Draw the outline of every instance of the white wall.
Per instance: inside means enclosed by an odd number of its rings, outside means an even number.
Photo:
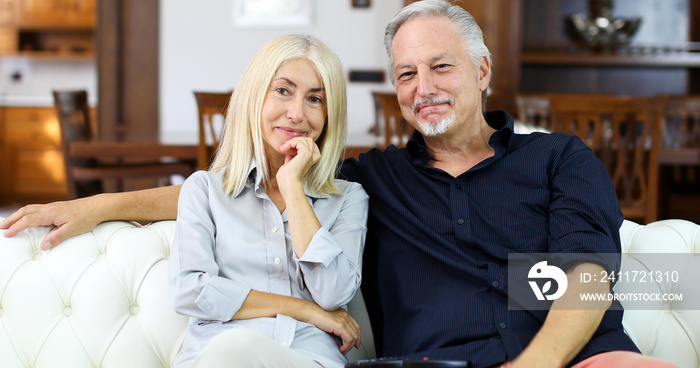
[[[325,42],[339,55],[346,71],[358,69],[371,69],[386,70],[386,58],[382,42],[385,25],[402,6],[404,0],[373,0],[370,8],[351,8],[351,0],[314,0],[313,26],[304,28],[240,29],[233,25],[233,0],[212,0],[202,1],[180,0],[161,1],[160,27],[160,89],[161,141],[171,143],[197,143],[197,114],[193,90],[212,91],[226,91],[235,87],[246,65],[262,44],[276,35],[293,32],[304,32],[312,34]],[[388,79],[385,83],[368,83],[348,82],[349,143],[362,143],[374,121],[374,110],[371,98],[371,90],[393,90]]]
[[[0,105],[17,106],[27,106],[48,107],[53,106],[52,90],[69,89],[87,89],[91,105],[96,105],[97,97],[97,67],[94,59],[79,59],[67,60],[32,58],[20,55],[6,55],[0,58]],[[21,76],[16,81],[13,77],[14,74]]]

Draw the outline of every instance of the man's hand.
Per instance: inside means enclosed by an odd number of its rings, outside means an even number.
[[[4,233],[4,237],[11,237],[24,230],[31,227],[44,226],[55,226],[41,242],[41,250],[47,250],[73,236],[90,231],[96,227],[100,222],[91,209],[81,200],[58,202],[42,205],[29,205],[21,208],[0,223],[0,229],[7,229]]]
[[[570,268],[566,273],[568,281],[567,292],[553,303],[542,327],[521,354],[506,367],[510,368],[545,367],[560,368],[566,366],[581,350],[588,343],[600,324],[606,311],[610,307],[610,302],[602,301],[595,305],[589,303],[584,306],[580,298],[580,294],[585,293],[605,294],[610,292],[610,283],[591,283],[587,284],[581,282],[581,273],[597,274],[604,270],[600,265],[589,263],[581,263]]]
[[[62,202],[56,202],[44,205],[29,205],[22,208],[11,215],[0,224],[0,229],[7,229],[4,233],[5,237],[10,237],[30,227],[43,226],[56,226],[42,241],[41,248],[46,251],[73,236],[91,231],[101,222],[112,220],[124,220],[144,222],[149,222],[163,220],[175,220],[177,213],[177,203],[181,185],[153,188],[129,192],[108,193]]]

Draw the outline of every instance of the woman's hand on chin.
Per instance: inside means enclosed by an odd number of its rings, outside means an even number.
[[[320,160],[321,156],[320,150],[314,141],[308,137],[295,137],[285,142],[280,148],[281,152],[286,155],[285,161],[276,174],[276,178],[281,191],[284,193],[284,187],[295,184],[300,184],[303,177],[308,171],[315,164]]]

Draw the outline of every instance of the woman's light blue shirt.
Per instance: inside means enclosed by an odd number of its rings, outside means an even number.
[[[276,317],[230,321],[252,289],[314,301],[326,310],[334,310],[347,304],[360,286],[362,254],[366,232],[368,197],[360,184],[337,180],[336,186],[342,194],[326,195],[305,194],[322,226],[313,237],[302,258],[297,258],[293,251],[286,211],[281,214],[260,185],[261,178],[252,164],[247,184],[241,193],[233,198],[223,192],[223,172],[199,171],[190,176],[182,186],[178,207],[177,225],[170,262],[169,281],[170,297],[177,312],[191,317],[185,341],[174,366],[185,367],[199,354],[213,336],[230,328],[248,328],[258,331],[328,367],[342,367],[346,360],[339,351],[337,338],[311,325],[280,314]]]

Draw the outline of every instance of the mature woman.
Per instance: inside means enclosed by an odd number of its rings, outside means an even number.
[[[368,197],[359,184],[334,179],[346,132],[346,102],[344,77],[339,59],[325,44],[307,35],[288,35],[275,38],[265,44],[250,62],[232,96],[220,148],[210,171],[199,171],[186,180],[180,193],[175,237],[170,262],[170,295],[176,311],[189,316],[191,322],[181,351],[176,359],[175,367],[259,367],[342,367],[346,361],[343,354],[360,343],[359,325],[342,308],[353,296],[361,281],[361,257],[366,229]]]

